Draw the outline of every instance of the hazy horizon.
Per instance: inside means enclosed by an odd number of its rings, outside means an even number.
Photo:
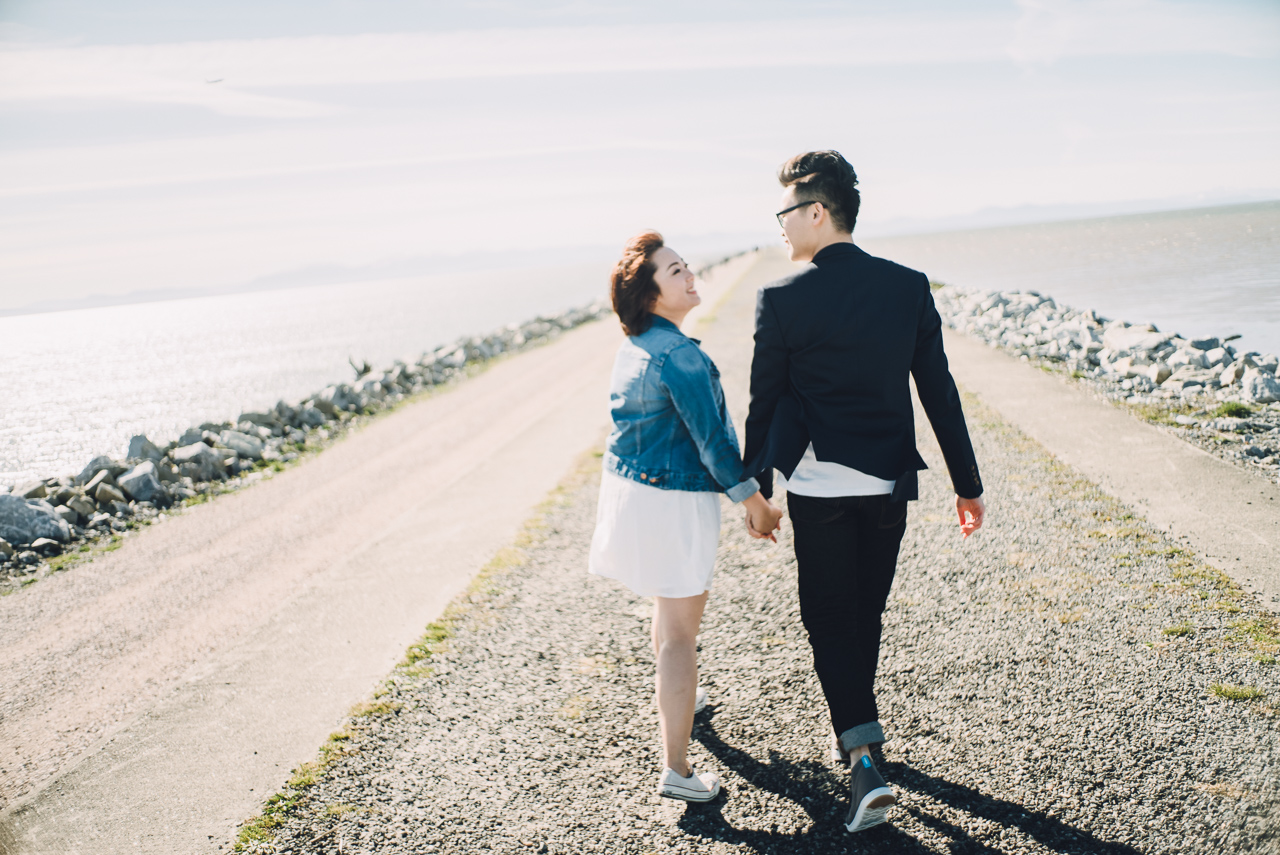
[[[1280,198],[1280,10],[1270,3],[1156,0],[979,2],[966,5],[800,2],[780,10],[766,3],[659,4],[639,10],[621,3],[489,2],[444,6],[374,0],[358,9],[341,2],[196,5],[126,0],[106,8],[81,0],[7,0],[0,16],[0,310],[129,294],[223,290],[312,270],[377,269],[422,260],[528,253],[578,259],[655,226],[691,257],[776,242],[777,165],[798,150],[832,147],[846,154],[859,172],[865,197],[858,232],[867,236],[1090,216]]]

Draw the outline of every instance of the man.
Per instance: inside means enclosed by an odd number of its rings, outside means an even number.
[[[782,201],[777,216],[793,261],[808,263],[801,271],[762,288],[758,295],[754,352],[744,454],[766,497],[772,495],[772,469],[787,477],[788,506],[798,567],[801,613],[833,724],[833,757],[852,764],[852,800],[845,827],[852,833],[882,822],[896,797],[875,768],[868,749],[885,741],[873,690],[884,610],[906,524],[907,502],[917,498],[917,470],[927,468],[916,449],[909,374],[939,442],[952,479],[960,525],[965,537],[983,525],[982,485],[958,396],[943,350],[941,322],[925,275],[863,252],[851,239],[860,200],[855,171],[837,151],[798,154],[781,167]]]

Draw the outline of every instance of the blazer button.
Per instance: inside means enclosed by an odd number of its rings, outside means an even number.
[[[647,480],[648,477],[647,474],[642,473],[641,476],[640,476],[642,480]]]

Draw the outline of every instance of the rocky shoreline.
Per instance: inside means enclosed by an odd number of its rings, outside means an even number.
[[[1065,373],[1100,395],[1129,408],[1137,416],[1161,426],[1214,455],[1273,482],[1280,482],[1280,359],[1276,355],[1236,351],[1229,338],[1192,339],[1158,330],[1155,326],[1105,318],[1090,310],[1080,311],[1034,291],[969,291],[935,284],[935,300],[944,324],[1050,371]]]
[[[0,488],[0,596],[13,591],[104,549],[111,549],[138,527],[163,520],[176,510],[273,475],[291,463],[330,444],[347,431],[414,396],[457,381],[495,358],[541,345],[578,326],[611,313],[607,301],[598,300],[580,308],[504,327],[483,336],[467,336],[428,351],[411,364],[398,360],[386,369],[376,370],[367,364],[353,365],[357,376],[355,382],[333,384],[295,403],[279,402],[267,412],[243,412],[234,422],[206,423],[191,428],[161,447],[143,435],[133,437],[123,457],[97,456],[79,472]]]

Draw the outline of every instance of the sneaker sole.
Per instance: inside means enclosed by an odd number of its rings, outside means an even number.
[[[714,790],[709,793],[696,793],[690,792],[686,794],[662,788],[658,789],[658,794],[662,797],[689,802],[700,803],[708,802],[713,800],[719,795],[720,789],[718,783]]]
[[[896,796],[887,788],[879,788],[870,793],[864,799],[852,821],[846,824],[847,831],[853,833],[885,823],[888,809],[896,803]]]

